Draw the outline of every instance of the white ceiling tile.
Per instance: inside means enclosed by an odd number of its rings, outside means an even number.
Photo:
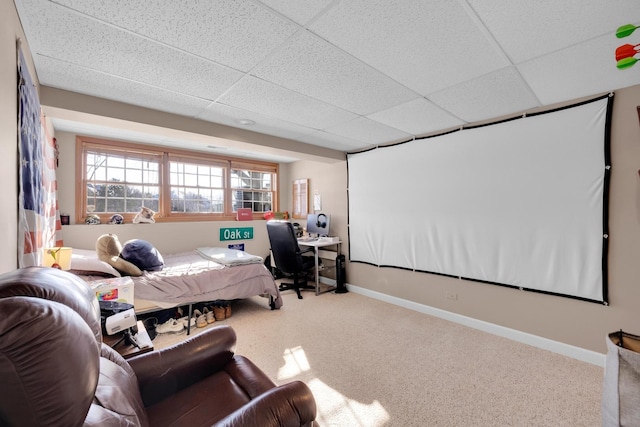
[[[42,52],[48,56],[106,73],[170,90],[204,98],[214,100],[226,90],[229,86],[242,77],[243,73],[150,41],[92,20],[80,15],[66,13],[61,7],[49,7],[47,13],[32,23],[48,34],[33,47],[36,54]],[[197,69],[198,73],[190,76]],[[49,83],[44,79],[43,84]]]
[[[149,0],[141,2],[126,0],[55,0],[59,3],[89,15],[153,39],[246,72],[264,58],[274,49],[294,33],[299,27],[249,0],[190,1],[186,2],[171,0]]]
[[[363,143],[349,138],[323,131],[316,131],[312,133],[301,137],[300,136],[299,141],[307,143],[317,145],[342,151],[349,151],[363,148]]]
[[[261,0],[261,2],[303,26],[307,24],[314,16],[320,12],[332,2],[332,0]]]
[[[168,0],[133,1],[129,0],[14,0],[41,84],[233,126],[242,118],[254,120],[253,131],[347,151],[447,130],[462,123],[517,114],[535,107],[555,104],[640,84],[640,65],[622,71],[615,68],[614,51],[621,44],[640,44],[640,29],[626,39],[615,39],[614,32],[619,25],[640,23],[640,0],[591,0],[490,2],[477,0],[372,0],[231,0],[179,2]]]
[[[469,122],[479,121],[494,118],[540,106],[539,102],[531,92],[514,67],[509,67],[430,95],[428,99],[462,120]]]
[[[627,39],[617,39],[614,35],[604,36],[576,46],[530,61],[518,66],[519,70],[543,104],[548,104],[570,100],[640,84],[640,64],[629,69],[621,70],[616,68],[615,51],[617,46],[627,43],[640,44],[640,32]]]
[[[358,114],[364,115],[402,103],[415,98],[416,94],[344,52],[306,32],[301,32],[293,38],[277,53],[254,70],[252,74],[292,90],[321,100]]]
[[[640,17],[640,2],[636,0],[618,0],[614,1],[592,0],[542,0],[538,1],[522,0],[514,0],[497,3],[480,0],[467,0],[497,41],[516,64],[535,57],[562,49],[604,34],[614,34],[618,26],[638,21]]]
[[[423,98],[417,98],[408,102],[389,109],[368,116],[368,118],[379,122],[413,135],[418,136],[440,130],[464,124],[464,122],[439,108],[431,102]]]
[[[203,110],[209,103],[208,101],[174,92],[168,91],[74,66],[70,64],[43,57],[39,57],[36,62],[36,67],[40,67],[39,77],[46,82],[49,86],[139,106],[170,113],[193,117]]]
[[[274,136],[291,139],[296,139],[301,136],[314,131],[314,129],[285,121],[272,117],[265,116],[265,115],[221,104],[216,103],[207,107],[197,118],[208,121],[234,127],[240,127],[252,131]],[[252,120],[255,124],[248,126],[240,124],[240,120]]]
[[[401,0],[372,2],[367,0],[355,0],[347,2],[341,2],[312,24],[309,28],[333,44],[341,48],[419,93],[424,95],[506,66],[507,61],[467,12],[458,1],[452,0],[427,2],[420,0]]]
[[[253,77],[245,77],[227,93],[218,100],[219,103],[264,114],[282,120],[316,129],[320,129],[353,119],[356,115],[325,103]]]
[[[413,136],[382,124],[363,117],[357,119],[326,128],[325,132],[336,134],[344,137],[363,142],[367,145],[372,145],[381,144],[392,141],[397,141],[411,138]]]

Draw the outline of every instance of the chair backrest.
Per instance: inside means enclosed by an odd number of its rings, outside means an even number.
[[[51,268],[29,267],[0,275],[0,380],[0,425],[77,426],[148,425],[135,374],[120,355],[108,349],[102,342],[100,312],[98,301],[88,284],[71,273]],[[111,358],[104,357],[105,351]]]
[[[287,221],[275,220],[267,221],[267,228],[271,249],[276,267],[284,273],[289,274],[299,273],[303,271],[303,265],[301,253],[295,233],[293,225]]]
[[[65,425],[69,426],[82,425],[93,400],[100,373],[100,317],[90,299],[89,287],[82,283],[75,282],[72,274],[51,268],[31,267],[0,275],[0,337],[0,394],[0,425]]]

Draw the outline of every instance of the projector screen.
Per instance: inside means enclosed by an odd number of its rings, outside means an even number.
[[[464,129],[434,137],[425,138],[348,155],[349,261],[447,275],[602,303],[606,303],[607,194],[609,171],[609,125],[613,94],[569,107],[478,127]]]

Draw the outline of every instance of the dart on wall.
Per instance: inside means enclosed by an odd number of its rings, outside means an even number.
[[[639,58],[636,58],[640,50],[640,44],[625,44],[618,47],[615,52],[618,69],[626,69],[631,67],[640,60]],[[616,32],[616,38],[624,38],[629,36],[639,27],[632,24],[628,24],[619,27]]]

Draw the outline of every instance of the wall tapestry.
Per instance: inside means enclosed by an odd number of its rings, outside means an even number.
[[[43,256],[43,247],[62,246],[59,232],[61,228],[57,200],[56,161],[56,150],[54,139],[47,135],[38,95],[22,52],[18,45],[18,96],[19,100],[18,117],[19,192],[18,235],[18,264],[20,268],[40,264]]]

